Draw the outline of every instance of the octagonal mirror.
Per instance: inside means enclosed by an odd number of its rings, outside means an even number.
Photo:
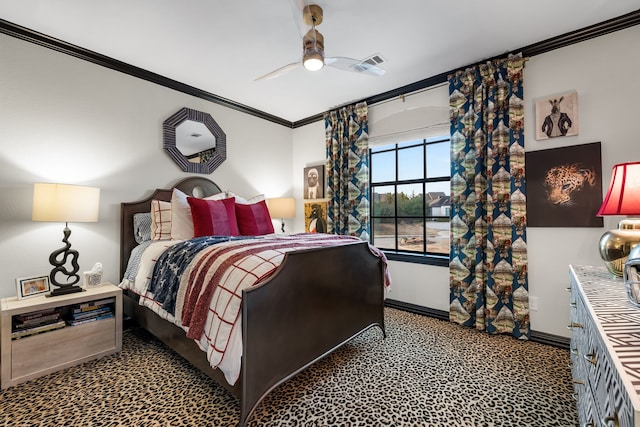
[[[163,148],[183,171],[207,174],[212,173],[226,158],[226,135],[215,121],[210,114],[184,107],[163,122]]]

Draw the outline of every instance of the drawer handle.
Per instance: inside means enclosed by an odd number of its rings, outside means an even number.
[[[604,416],[601,420],[603,426],[607,427],[611,427],[611,426],[615,427],[619,427],[619,422],[617,414],[615,412],[613,416],[605,417]],[[609,423],[613,422],[613,424],[612,425]]]
[[[566,327],[571,330],[571,329],[576,328],[584,328],[584,325],[579,323],[574,322],[570,322],[572,323]]]
[[[577,303],[575,302],[571,302],[570,305],[572,308],[576,308],[577,307]]]
[[[597,361],[595,353],[591,353],[583,356],[585,360],[586,360],[590,363],[595,366],[597,365]]]
[[[573,348],[570,350],[571,354],[572,354],[577,356],[579,353],[577,348]]]
[[[565,290],[569,292],[571,292],[571,287],[566,287]]]

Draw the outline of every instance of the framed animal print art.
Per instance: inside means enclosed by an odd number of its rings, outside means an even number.
[[[565,93],[538,99],[535,102],[536,132],[536,140],[543,140],[557,137],[578,135],[578,97],[576,91]]]
[[[527,187],[527,226],[532,227],[603,227],[603,219],[596,216],[602,202],[602,175],[600,142],[551,149],[535,151],[525,153],[525,160]]]

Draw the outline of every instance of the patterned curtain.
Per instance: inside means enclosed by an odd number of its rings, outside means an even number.
[[[449,77],[451,136],[451,199],[450,302],[450,321],[494,334],[506,333],[520,339],[529,339],[529,319],[527,269],[525,159],[524,147],[523,58],[520,54],[458,71]]]
[[[325,117],[326,155],[326,175],[327,181],[326,196],[329,200],[327,211],[327,233],[356,236],[369,242],[370,230],[369,207],[369,198],[368,121],[367,117],[368,109],[366,102],[363,102],[328,112]]]

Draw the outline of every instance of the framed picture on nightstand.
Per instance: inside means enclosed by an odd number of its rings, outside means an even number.
[[[18,278],[16,280],[17,291],[17,295],[18,299],[22,299],[36,296],[50,292],[50,286],[49,277],[45,275],[46,276],[41,276]]]

